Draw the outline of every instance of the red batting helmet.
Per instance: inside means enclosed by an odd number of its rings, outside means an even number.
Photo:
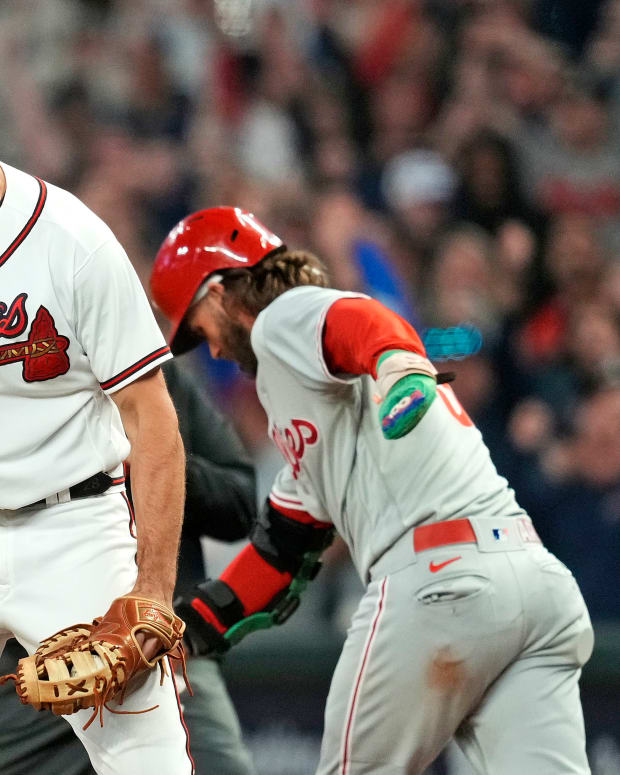
[[[196,212],[183,219],[171,230],[158,251],[151,276],[151,288],[153,300],[173,325],[169,341],[173,354],[180,354],[197,345],[200,341],[183,324],[186,313],[203,281],[214,272],[226,269],[253,266],[275,251],[285,249],[282,240],[266,228],[250,213],[236,207],[217,207]]]

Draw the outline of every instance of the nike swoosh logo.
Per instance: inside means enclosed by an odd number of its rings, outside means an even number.
[[[429,565],[429,568],[432,573],[435,573],[439,571],[443,568],[452,563],[463,558],[461,556],[457,556],[440,563],[436,563],[431,561]]]

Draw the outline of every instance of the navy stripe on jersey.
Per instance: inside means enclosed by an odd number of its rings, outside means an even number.
[[[39,185],[39,195],[33,212],[26,224],[17,236],[5,251],[0,256],[0,266],[2,266],[21,244],[26,238],[36,223],[42,211],[46,201],[47,195],[47,188],[45,182],[39,178],[35,177]]]
[[[104,390],[106,390],[117,385],[157,359],[169,353],[170,351],[169,346],[163,346],[143,358],[117,375],[104,382],[100,383],[100,387]]]

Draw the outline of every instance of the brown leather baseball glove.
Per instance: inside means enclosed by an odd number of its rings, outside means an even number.
[[[185,623],[170,609],[155,600],[128,595],[116,599],[103,617],[90,624],[78,624],[62,630],[43,641],[32,655],[19,660],[16,674],[0,677],[0,684],[12,677],[15,682],[17,694],[23,704],[29,704],[38,710],[48,709],[57,715],[68,715],[84,708],[94,708],[93,713],[83,728],[88,728],[98,714],[103,727],[103,707],[114,713],[140,713],[152,710],[157,706],[140,711],[122,711],[109,707],[108,702],[118,695],[122,705],[129,681],[136,675],[159,665],[162,683],[167,672],[164,660],[166,656],[181,661],[185,680],[191,694],[185,670],[185,657],[182,642]],[[147,659],[137,638],[138,633],[156,637],[161,643],[161,648],[152,659]]]

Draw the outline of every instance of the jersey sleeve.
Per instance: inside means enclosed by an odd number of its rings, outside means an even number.
[[[328,369],[335,374],[369,374],[377,379],[377,363],[382,353],[391,350],[405,350],[426,357],[426,352],[418,334],[408,322],[376,300],[369,298],[342,298],[335,301],[327,311],[322,333],[323,356]]]
[[[74,280],[74,297],[77,336],[103,391],[110,394],[126,386],[172,357],[155,319],[146,295],[135,271],[121,245],[114,239],[110,239],[93,252],[77,271]]]
[[[323,330],[327,314],[332,304],[340,298],[369,298],[361,295],[312,286],[307,286],[291,290],[274,300],[258,317],[252,331],[252,345],[260,364],[273,358],[285,366],[287,370],[295,372],[302,383],[315,387],[321,385],[352,382],[358,379],[357,375],[331,373],[325,361],[323,349]]]

